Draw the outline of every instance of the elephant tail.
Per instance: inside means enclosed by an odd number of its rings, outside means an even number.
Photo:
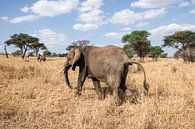
[[[136,62],[129,61],[128,64],[130,65],[135,64],[139,66],[140,66],[140,67],[142,70],[144,74],[144,80],[143,84],[145,91],[146,94],[148,94],[149,90],[149,84],[147,83],[146,74],[144,68],[140,63]]]

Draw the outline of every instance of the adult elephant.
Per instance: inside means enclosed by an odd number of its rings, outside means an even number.
[[[146,81],[146,76],[145,71],[141,64],[134,62],[130,61],[130,60],[126,54],[121,48],[111,45],[104,47],[87,46],[83,48],[81,48],[71,49],[67,55],[64,69],[65,81],[70,88],[71,88],[68,76],[68,70],[72,67],[73,72],[78,65],[79,69],[79,72],[77,86],[77,90],[76,95],[80,95],[84,83],[87,76],[91,78],[92,78],[93,84],[97,93],[99,96],[99,98],[102,98],[102,93],[100,83],[100,81],[107,82],[107,83],[113,90],[113,92],[116,104],[119,105],[121,104],[122,100],[119,96],[119,92],[122,90],[125,94],[127,89],[127,88],[125,84],[128,71],[128,66],[133,64],[137,64],[138,65],[142,68],[144,75],[144,84],[145,92],[148,93],[149,87],[149,86]]]

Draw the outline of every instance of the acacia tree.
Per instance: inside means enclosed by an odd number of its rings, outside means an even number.
[[[7,58],[9,58],[8,53],[6,48],[6,44],[4,47],[4,49],[6,57]]]
[[[21,34],[16,34],[12,35],[10,39],[6,41],[5,40],[5,44],[9,46],[9,45],[13,45],[18,48],[20,49],[22,54],[21,55],[23,60],[27,51],[33,49],[33,44],[39,43],[39,39],[35,37],[30,36],[27,34],[19,33]]]
[[[37,56],[40,50],[46,50],[48,48],[42,43],[36,42],[30,46],[32,47],[31,48],[35,51],[35,55]]]
[[[45,50],[43,53],[44,56],[51,56],[52,53],[48,50]]]
[[[161,54],[162,56],[163,51],[164,52],[160,46],[150,46],[149,49],[149,56],[153,58],[153,60],[157,60],[157,59]]]
[[[133,51],[137,53],[140,58],[140,60],[144,59],[144,58],[146,55],[149,49],[150,44],[150,40],[148,40],[148,36],[151,34],[149,32],[142,30],[144,31],[134,31],[130,34],[127,34],[122,37],[122,42],[127,43],[125,44],[129,44],[129,45],[133,50]]]
[[[91,42],[87,40],[79,40],[77,41],[70,44],[72,45],[70,45],[65,49],[68,50],[69,50],[73,48],[82,47],[82,48],[86,46]]]
[[[133,49],[128,45],[130,44],[125,44],[123,47],[123,49],[130,59],[131,58],[133,57],[133,52],[134,54]]]
[[[163,46],[166,47],[171,47],[176,48],[178,52],[179,52],[181,56],[184,60],[185,61],[192,61],[194,57],[193,56],[195,52],[194,50],[195,46],[195,32],[189,31],[178,31],[171,35],[167,36],[164,37],[164,42]]]

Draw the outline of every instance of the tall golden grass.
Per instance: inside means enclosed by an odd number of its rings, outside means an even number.
[[[0,60],[0,129],[16,129],[31,128],[36,129],[40,128],[53,129],[121,129],[186,129],[194,129],[195,125],[195,64],[189,64],[185,63],[181,60],[169,59],[159,59],[158,61],[154,62],[149,59],[143,63],[142,63],[145,68],[150,86],[150,91],[149,96],[142,96],[140,103],[136,104],[126,102],[121,106],[115,106],[113,102],[113,96],[109,95],[103,100],[98,100],[91,81],[90,78],[86,80],[82,94],[79,98],[74,96],[75,89],[71,90],[65,84],[63,75],[57,75],[57,69],[59,69],[63,66],[64,58],[50,58],[45,62],[39,62],[34,58],[29,58],[22,61],[21,58],[13,57],[7,59],[1,55]],[[128,75],[127,80],[128,88],[138,89],[141,94],[143,90],[142,84],[143,80],[142,72],[136,72],[136,67],[132,67]],[[77,75],[78,71],[74,72],[70,70],[70,79],[71,83],[75,88],[77,80]],[[106,86],[104,83],[102,86]]]

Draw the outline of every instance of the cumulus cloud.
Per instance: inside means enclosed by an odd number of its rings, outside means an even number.
[[[81,3],[81,7],[78,9],[82,12],[86,12],[89,11],[98,10],[103,4],[102,0],[86,0],[85,2]]]
[[[120,29],[123,31],[132,31],[132,29],[128,27]]]
[[[118,39],[123,38],[121,37],[125,34],[122,32],[110,32],[105,34],[104,33],[104,37],[109,38]]]
[[[189,12],[195,14],[195,8],[194,8]]]
[[[25,15],[27,16],[16,17],[12,19],[9,20],[10,23],[14,23],[14,24],[23,22],[32,21],[33,21],[39,18],[39,16],[35,15]]]
[[[160,0],[162,1],[154,0],[138,0],[133,2],[129,5],[132,7],[141,8],[163,8],[174,4],[181,1],[182,0]]]
[[[149,23],[145,22],[138,22],[136,25],[136,27],[142,27],[147,25]]]
[[[26,6],[25,6],[19,10],[21,10],[21,11],[25,13],[29,12],[30,8]]]
[[[181,31],[188,30],[195,31],[195,25],[187,24],[179,24],[173,23],[171,24],[162,26],[156,27],[158,28],[153,29],[150,31],[153,37],[154,36],[163,37],[167,35],[170,35],[176,32],[177,31]]]
[[[1,20],[6,20],[10,19],[6,16],[2,16],[4,17],[0,17]]]
[[[46,46],[51,47],[52,47],[56,45],[61,45],[66,43],[64,42],[68,39],[67,38],[66,34],[62,33],[58,33],[50,29],[44,29],[36,31],[32,34],[31,35],[39,38],[42,43],[46,44]]]
[[[79,19],[82,23],[75,24],[73,27],[73,29],[83,31],[89,31],[94,30],[98,28],[103,24],[104,14],[103,16],[103,11],[100,9],[103,4],[103,1],[101,0],[87,0],[81,3],[81,7],[78,9],[80,12]]]
[[[111,19],[111,21],[110,19],[111,23],[127,24],[125,25],[130,24],[132,24],[139,21],[155,18],[161,16],[162,16],[167,13],[166,9],[162,9],[164,8],[160,9],[155,9],[149,10],[139,13],[134,12],[133,10],[125,9],[115,13],[114,14]]]
[[[179,4],[179,7],[185,7],[191,4],[187,1],[183,1],[183,2]]]
[[[30,7],[30,9],[33,13],[38,15],[41,16],[45,16],[52,17],[58,15],[67,13],[71,11],[71,10],[76,8],[79,2],[78,0],[60,0],[56,1],[52,0],[52,1],[45,0],[41,0],[34,3],[32,7]]]
[[[27,21],[33,21],[41,17],[45,16],[49,17],[53,17],[59,15],[68,13],[74,9],[76,9],[77,5],[79,4],[79,0],[40,0],[33,3],[34,4],[30,7],[25,6],[19,10],[26,13],[32,13],[25,16],[21,16],[17,17],[14,18],[9,20],[10,23],[19,23]]]
[[[98,25],[96,24],[87,23],[85,24],[75,24],[73,27],[73,29],[83,31],[87,31],[94,30],[98,28]]]
[[[100,10],[94,10],[92,11],[80,14],[79,17],[79,18],[82,22],[91,23],[98,23],[102,22],[103,17],[102,14],[103,12]]]

